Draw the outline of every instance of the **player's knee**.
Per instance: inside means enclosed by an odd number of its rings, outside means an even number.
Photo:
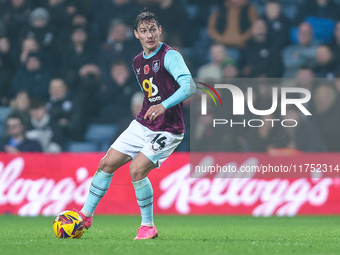
[[[132,181],[138,181],[144,178],[143,175],[144,177],[144,171],[142,171],[142,170],[136,163],[135,165],[133,161],[130,165],[130,176]]]
[[[109,173],[113,173],[116,169],[115,165],[114,167],[114,162],[108,158],[107,157],[103,157],[105,158],[101,159],[99,166],[99,169],[105,172]]]

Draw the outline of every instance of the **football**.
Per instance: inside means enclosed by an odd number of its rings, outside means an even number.
[[[85,228],[83,221],[81,217],[77,212],[68,210],[69,211],[64,211],[58,214],[55,219],[53,223],[53,230],[55,235],[59,238],[79,238],[83,235]]]

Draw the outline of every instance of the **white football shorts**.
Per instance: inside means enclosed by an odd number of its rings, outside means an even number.
[[[160,168],[161,163],[167,159],[180,143],[185,135],[183,134],[173,134],[169,132],[165,131],[153,131],[142,125],[134,119],[130,124],[128,128],[121,134],[111,146],[111,148],[130,156],[134,159],[140,151],[147,157],[155,164],[157,164]]]

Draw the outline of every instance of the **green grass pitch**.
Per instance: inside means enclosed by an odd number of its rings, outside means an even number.
[[[5,215],[0,217],[0,254],[82,254],[163,254],[253,254],[340,254],[340,217],[335,216],[329,217],[304,217],[282,218],[272,217],[266,218],[218,216],[156,216],[155,221],[159,234],[158,238],[151,240],[133,240],[140,222],[140,216],[95,216],[92,227],[79,239],[56,239],[52,229],[53,217],[22,217]]]

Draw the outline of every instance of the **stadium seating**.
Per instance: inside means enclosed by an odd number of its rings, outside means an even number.
[[[67,143],[65,147],[65,151],[70,152],[93,152],[97,151],[97,145],[93,143],[87,142],[79,142],[71,141]]]
[[[96,145],[97,147],[97,151],[105,151],[109,148],[110,142],[116,130],[116,125],[110,124],[90,124],[90,125],[87,130],[85,136],[85,141]]]

